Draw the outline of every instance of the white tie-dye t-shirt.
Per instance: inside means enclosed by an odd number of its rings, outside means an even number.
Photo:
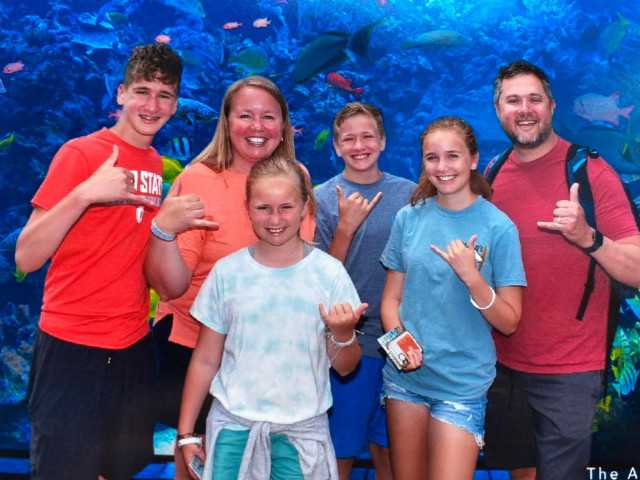
[[[297,264],[283,268],[270,268],[256,262],[246,248],[218,261],[205,281],[191,309],[191,315],[206,326],[219,333],[227,335],[220,369],[214,378],[210,391],[232,414],[253,421],[289,424],[315,417],[327,411],[332,403],[328,372],[325,328],[317,306],[322,303],[327,311],[331,305],[348,302],[355,308],[361,303],[358,294],[341,262],[315,248]]]

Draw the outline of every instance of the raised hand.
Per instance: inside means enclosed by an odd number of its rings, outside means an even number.
[[[161,207],[156,217],[156,223],[161,230],[169,234],[175,234],[192,227],[204,227],[218,230],[219,226],[216,222],[205,219],[205,207],[196,194],[180,195],[181,183],[179,177],[172,186],[163,202]]]
[[[370,213],[380,200],[382,196],[382,192],[378,192],[374,198],[370,201],[365,198],[358,192],[354,192],[345,198],[343,189],[339,184],[336,188],[338,196],[338,203],[339,221],[342,227],[350,234],[354,234],[366,219]]]
[[[545,222],[541,221],[537,222],[538,227],[552,231],[557,231],[563,234],[566,239],[584,248],[592,245],[592,230],[586,220],[584,211],[579,201],[579,184],[575,183],[570,187],[569,200],[561,200],[556,203],[556,207],[553,211],[553,221],[549,222]]]
[[[475,259],[475,242],[477,239],[477,235],[474,235],[469,238],[468,247],[462,240],[458,239],[451,242],[446,248],[446,252],[441,250],[436,245],[431,245],[431,249],[447,262],[462,281],[467,284],[471,277],[478,274]]]
[[[324,322],[331,331],[337,341],[346,341],[352,334],[356,324],[363,313],[369,305],[363,302],[355,311],[349,303],[342,303],[331,306],[327,312],[322,304],[319,305],[319,312]]]
[[[108,158],[81,186],[84,196],[88,204],[117,202],[118,203],[130,203],[150,205],[150,201],[142,195],[136,195],[135,175],[132,172],[124,168],[116,166],[119,153],[118,147],[114,144],[112,153]]]

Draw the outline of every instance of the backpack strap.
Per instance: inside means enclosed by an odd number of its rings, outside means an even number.
[[[595,155],[588,148],[583,146],[572,144],[567,152],[566,161],[566,176],[567,184],[569,189],[575,183],[579,183],[579,202],[585,213],[585,218],[587,222],[591,227],[596,228],[595,211],[595,206],[587,170],[587,157]],[[575,319],[582,321],[591,295],[595,287],[595,278],[596,262],[591,256],[587,277],[584,286],[584,290],[580,305]]]
[[[513,149],[512,146],[500,154],[492,158],[489,163],[485,171],[485,177],[488,183],[491,185],[495,179],[499,170],[504,164],[508,158]]]

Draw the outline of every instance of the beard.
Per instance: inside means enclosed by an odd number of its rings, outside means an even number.
[[[517,147],[525,149],[535,149],[541,145],[551,136],[553,129],[550,123],[540,123],[540,128],[537,134],[532,137],[527,137],[517,134],[514,129],[511,129],[506,123],[501,121],[501,125],[505,133],[512,143]]]

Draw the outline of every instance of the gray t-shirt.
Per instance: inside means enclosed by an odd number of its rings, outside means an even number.
[[[317,226],[315,236],[318,248],[328,251],[333,239],[339,220],[336,185],[343,187],[345,198],[356,191],[369,200],[373,199],[378,192],[382,192],[382,198],[356,233],[352,241],[345,263],[346,268],[355,285],[362,302],[370,303],[357,328],[365,334],[358,337],[364,356],[385,358],[376,339],[383,334],[380,316],[380,303],[386,277],[386,272],[379,259],[389,237],[396,213],[408,203],[416,184],[409,180],[384,173],[378,182],[370,184],[359,184],[349,181],[341,174],[316,187],[315,192],[318,203],[318,212],[316,218]]]

